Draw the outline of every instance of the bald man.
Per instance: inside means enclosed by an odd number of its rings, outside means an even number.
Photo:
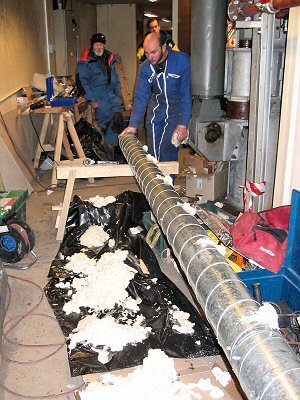
[[[129,124],[129,125],[121,134],[131,133],[136,134],[138,128],[143,120],[147,108],[146,126],[148,146],[149,152],[159,161],[175,161],[178,159],[179,143],[186,139],[188,135],[188,127],[190,122],[192,107],[192,101],[190,87],[190,58],[186,53],[171,50],[165,42],[165,37],[161,33],[153,32],[148,35],[144,41],[144,47],[147,60],[141,65],[138,76],[134,99],[134,105]],[[177,145],[173,145],[175,136],[178,140]]]

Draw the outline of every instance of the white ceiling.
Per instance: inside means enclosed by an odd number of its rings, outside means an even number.
[[[137,4],[142,5],[144,6],[144,10],[151,11],[158,15],[158,16],[162,16],[166,18],[172,19],[172,0],[159,0],[156,2],[151,2],[148,0],[132,0],[134,1],[126,0],[81,0],[83,1],[87,1],[87,2],[99,5],[120,4]]]

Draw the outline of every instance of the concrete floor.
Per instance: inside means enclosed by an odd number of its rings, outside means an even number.
[[[67,355],[63,335],[48,303],[43,295],[42,288],[47,284],[47,276],[50,265],[59,248],[59,242],[55,240],[56,232],[55,225],[56,213],[50,209],[54,205],[58,205],[63,198],[64,189],[58,189],[48,196],[45,191],[35,192],[31,195],[27,203],[27,221],[35,233],[36,237],[35,251],[38,256],[37,262],[28,270],[7,269],[9,280],[10,294],[4,329],[5,334],[2,351],[3,352],[0,377],[0,399],[5,400],[20,399],[74,399],[74,389],[82,386],[84,381],[81,377],[72,378],[70,375]],[[124,178],[108,178],[97,180],[94,185],[88,185],[84,179],[76,183],[74,192],[84,199],[97,194],[102,196],[115,195],[127,190],[141,191],[132,176]],[[189,292],[183,281],[176,272],[174,280],[187,295]],[[225,399],[241,399],[239,395],[233,394]],[[217,361],[224,366],[221,357],[216,357],[210,362]],[[36,191],[42,188],[36,185]]]

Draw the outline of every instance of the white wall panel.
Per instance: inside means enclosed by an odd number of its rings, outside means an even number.
[[[286,204],[290,204],[292,189],[300,189],[300,94],[300,7],[290,9],[288,31],[284,77],[282,104],[280,126],[276,173],[273,207]]]

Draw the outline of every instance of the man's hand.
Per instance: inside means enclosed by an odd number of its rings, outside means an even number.
[[[91,104],[93,108],[94,109],[98,108],[98,101],[93,101]]]
[[[123,130],[120,134],[120,136],[127,134],[136,134],[137,130],[136,128],[128,126],[128,127]]]
[[[179,147],[181,143],[183,143],[187,141],[188,135],[189,133],[187,127],[182,125],[178,125],[175,130],[173,134],[171,142],[175,147]]]

